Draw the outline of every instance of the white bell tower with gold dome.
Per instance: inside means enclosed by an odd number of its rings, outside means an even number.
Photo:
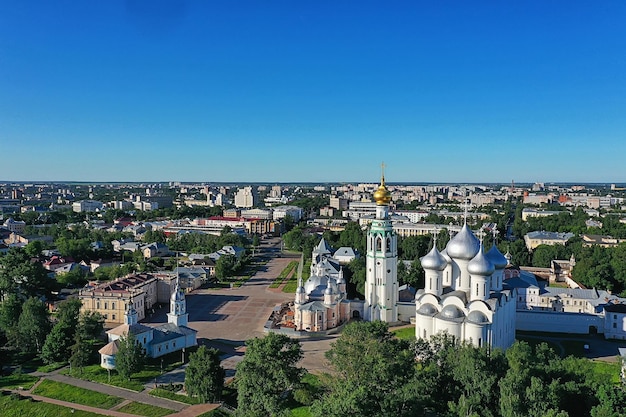
[[[391,200],[391,194],[385,185],[384,168],[384,163],[382,167],[381,183],[373,196],[376,203],[376,217],[372,222],[367,235],[366,275],[365,292],[364,319],[368,321],[380,320],[389,323],[394,323],[398,321],[398,297],[397,264],[398,260],[397,247],[397,236],[393,229],[389,215],[389,204]]]

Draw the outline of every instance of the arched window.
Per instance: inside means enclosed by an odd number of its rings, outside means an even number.
[[[376,250],[377,252],[381,252],[382,250],[382,239],[381,237],[377,237],[376,240]]]

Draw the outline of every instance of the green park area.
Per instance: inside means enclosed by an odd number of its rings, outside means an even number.
[[[108,409],[122,402],[122,398],[117,397],[105,394],[63,383],[49,380],[44,380],[34,389],[33,394],[68,402],[85,405],[98,408]]]
[[[45,417],[99,417],[104,415],[61,406],[59,405],[43,402],[33,400],[31,397],[24,397],[17,394],[8,394],[4,391],[0,397],[0,415],[4,417],[24,417],[28,416]]]

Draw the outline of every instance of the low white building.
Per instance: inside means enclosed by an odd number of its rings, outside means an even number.
[[[170,311],[167,315],[168,323],[152,327],[138,323],[138,316],[131,300],[125,314],[124,324],[107,331],[109,343],[99,350],[101,357],[101,367],[108,369],[115,369],[115,357],[118,351],[120,338],[131,334],[143,348],[147,356],[155,358],[193,346],[197,344],[196,337],[197,331],[188,327],[188,314],[186,310],[186,300],[183,290],[177,282],[174,290],[170,298]]]
[[[105,206],[103,202],[92,200],[83,200],[72,203],[72,208],[74,212],[93,212],[102,211]]]
[[[282,206],[278,206],[273,208],[273,220],[279,220],[283,219],[288,216],[292,218],[295,223],[299,222],[303,216],[303,211],[301,207],[284,205]]]

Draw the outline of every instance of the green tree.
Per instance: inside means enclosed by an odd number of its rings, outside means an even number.
[[[22,311],[22,301],[14,294],[8,294],[0,304],[0,330],[5,336],[8,342],[9,346],[16,346],[18,339],[18,323],[20,315]]]
[[[298,385],[304,371],[296,366],[302,357],[302,350],[299,342],[284,335],[269,333],[263,338],[256,338],[246,341],[247,349],[244,358],[237,366],[236,377],[237,375],[238,403],[237,416],[252,417],[283,416],[287,415],[288,397],[286,393]]]
[[[84,338],[88,340],[94,340],[99,339],[103,332],[104,326],[104,319],[100,313],[93,311],[86,311],[80,315],[78,325],[76,332]]]
[[[82,374],[83,368],[90,363],[91,358],[93,353],[93,346],[88,340],[84,339],[80,333],[77,333],[74,340],[74,344],[70,347],[71,355],[69,359],[72,370],[78,370],[78,374]]]
[[[53,363],[67,360],[71,354],[71,346],[73,345],[79,318],[80,309],[82,304],[79,299],[72,299],[63,302],[59,305],[57,315],[57,320],[50,333],[46,338],[42,350],[42,359],[47,363]]]
[[[224,384],[225,371],[220,364],[219,350],[211,348],[207,349],[205,346],[201,346],[196,352],[191,354],[189,358],[189,363],[186,369],[185,376],[185,389],[190,396],[199,398],[201,402],[216,401],[220,399]]]
[[[599,404],[593,407],[591,411],[591,417],[618,417],[626,415],[626,391],[623,386],[617,386],[605,383],[600,385],[597,391],[597,397],[599,401]]]
[[[348,270],[350,271],[351,275],[350,282],[355,286],[356,290],[359,294],[363,295],[365,291],[366,269],[365,257],[360,257],[352,260],[347,266]]]
[[[0,257],[0,299],[6,294],[18,292],[25,297],[31,297],[45,294],[49,289],[50,281],[47,277],[47,272],[39,262],[31,262],[30,258],[24,250],[17,248],[13,248],[4,256]]]
[[[501,350],[490,350],[486,348],[476,348],[469,344],[462,344],[456,349],[447,351],[451,355],[447,358],[452,364],[452,377],[457,384],[461,393],[457,401],[448,403],[450,410],[459,417],[473,415],[484,417],[493,417],[498,415],[497,411],[499,402],[498,382],[505,375],[507,367],[506,360]]]
[[[215,274],[218,279],[225,279],[234,275],[235,272],[236,260],[235,256],[228,254],[226,255],[220,256],[216,262],[215,269]]]
[[[22,352],[35,353],[40,353],[51,326],[49,319],[49,314],[45,304],[37,298],[30,297],[23,305],[18,324],[18,346]]]
[[[44,249],[44,245],[42,241],[38,240],[34,240],[34,241],[28,243],[24,248],[24,252],[30,257],[34,258],[40,256],[43,249]]]
[[[133,334],[131,333],[119,338],[118,352],[115,357],[115,362],[116,370],[122,378],[130,380],[132,374],[136,373],[142,370],[145,362],[145,350],[137,340]]]
[[[425,235],[421,236],[412,236],[401,238],[399,242],[400,254],[400,258],[404,260],[416,260],[423,256],[427,254],[431,246],[431,242],[432,238],[431,235]]]
[[[84,366],[88,365],[96,355],[97,347],[101,346],[101,342],[99,339],[102,334],[104,321],[102,316],[98,312],[88,311],[80,315],[74,338],[74,343],[70,349],[71,352],[70,361],[72,369],[76,369],[81,373]]]
[[[314,416],[325,416],[338,417],[347,415],[370,416],[382,417],[387,416],[412,416],[422,409],[419,398],[414,390],[414,356],[409,347],[408,342],[397,339],[389,332],[386,323],[378,322],[354,322],[346,326],[341,335],[326,354],[337,375],[328,386],[329,392],[313,404],[311,411]]]
[[[339,234],[339,240],[338,244],[341,246],[350,247],[358,251],[359,253],[364,254],[366,251],[366,234],[361,228],[357,222],[348,222],[345,227],[343,231]]]

